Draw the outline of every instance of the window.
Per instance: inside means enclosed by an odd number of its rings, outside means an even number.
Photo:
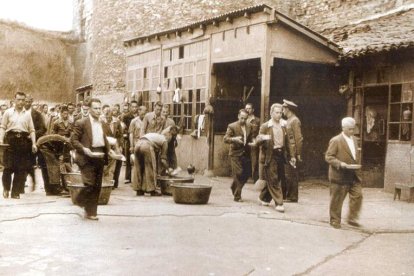
[[[189,90],[187,91],[183,91],[183,126],[184,130],[192,130],[193,126],[192,124],[193,116],[192,117],[193,111],[193,90]]]
[[[179,49],[179,54],[178,58],[181,59],[185,58],[184,57],[184,46],[180,46]]]
[[[397,84],[391,85],[391,90],[389,110],[389,140],[409,141],[411,140],[412,126],[413,119],[412,115],[413,105],[413,97],[412,92],[414,88],[414,83],[407,83],[403,84]]]

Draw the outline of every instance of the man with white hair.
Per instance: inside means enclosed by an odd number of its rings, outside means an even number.
[[[349,192],[349,211],[347,223],[352,226],[359,227],[358,219],[362,203],[362,189],[360,173],[360,156],[358,153],[357,139],[353,135],[355,127],[355,120],[351,117],[342,118],[342,133],[334,137],[330,140],[328,148],[325,155],[325,159],[329,164],[330,198],[330,222],[331,226],[337,229],[341,227],[341,214],[343,202]]]

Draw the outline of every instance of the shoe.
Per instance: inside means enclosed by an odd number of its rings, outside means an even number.
[[[154,196],[162,196],[162,194],[156,191],[153,191],[149,193],[151,194],[149,195]]]
[[[276,211],[283,213],[285,210],[283,205],[277,205],[275,208]]]
[[[136,190],[136,195],[139,196],[143,196],[145,194],[142,190],[138,190],[137,192]]]
[[[241,202],[239,203],[243,202],[242,198],[237,198],[239,199],[234,198],[235,203],[236,202]]]
[[[18,195],[11,195],[11,198],[16,199],[20,199],[20,196]]]
[[[338,229],[342,228],[341,227],[340,223],[335,222],[331,222],[330,224],[333,228]]]
[[[124,184],[128,184],[131,183],[131,180],[128,179],[124,181]]]
[[[91,220],[95,220],[96,221],[100,219],[96,216],[94,216],[86,215],[85,218]]]
[[[4,198],[8,198],[9,196],[9,190],[3,190],[3,196]]]
[[[85,211],[84,213],[84,217],[85,219],[94,220],[98,220],[100,219],[96,216],[90,215]]]
[[[291,199],[287,198],[289,199],[284,200],[284,202],[297,203],[298,201],[298,199]]]
[[[348,220],[347,223],[348,224],[354,227],[362,227],[360,226],[362,225],[357,222],[352,220]]]
[[[258,201],[259,201],[261,206],[269,206],[270,204],[270,202],[268,202],[262,201],[259,197]]]

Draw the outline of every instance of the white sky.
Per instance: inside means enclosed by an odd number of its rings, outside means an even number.
[[[0,18],[25,23],[26,25],[41,29],[57,31],[69,31],[72,29],[73,11],[72,0],[0,0]]]

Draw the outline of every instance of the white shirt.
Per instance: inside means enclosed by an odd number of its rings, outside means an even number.
[[[352,138],[353,137],[349,137],[343,133],[342,134],[345,139],[345,140],[347,143],[352,155],[353,159],[356,160],[356,153],[354,141]]]
[[[243,134],[243,141],[245,145],[246,143],[246,138],[247,140],[246,135],[246,127],[245,126],[241,126],[241,127]]]
[[[89,114],[90,123],[91,121],[92,131],[92,147],[105,147],[104,136],[102,125],[99,119],[95,119],[90,115]]]

